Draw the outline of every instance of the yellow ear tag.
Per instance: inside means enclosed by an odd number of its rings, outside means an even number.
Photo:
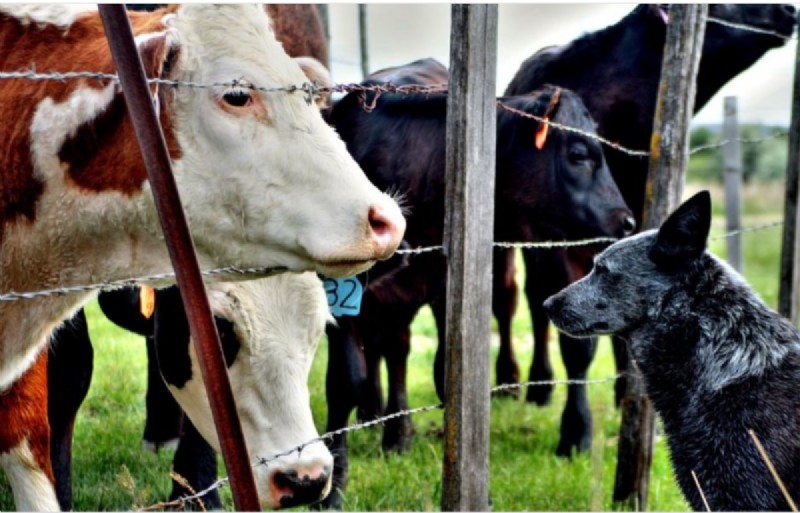
[[[155,303],[155,293],[153,288],[148,286],[141,286],[140,291],[140,311],[143,316],[147,319],[151,317],[154,311]]]
[[[540,150],[543,148],[547,138],[549,126],[548,120],[549,121],[548,117],[545,117],[543,122],[541,126],[537,131],[535,135],[535,147]]]

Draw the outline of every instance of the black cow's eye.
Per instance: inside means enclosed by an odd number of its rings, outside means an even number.
[[[574,163],[579,163],[586,160],[590,159],[590,153],[587,147],[583,144],[574,144],[569,147],[568,153],[568,158]]]
[[[236,89],[225,92],[221,98],[228,104],[234,107],[244,107],[250,103],[251,99],[250,92],[243,90],[239,89]]]
[[[603,275],[607,273],[608,273],[608,269],[604,264],[600,263],[595,263],[594,267],[594,271],[596,275]]]

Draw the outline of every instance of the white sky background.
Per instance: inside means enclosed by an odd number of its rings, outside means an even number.
[[[615,23],[634,8],[636,4],[538,4],[500,3],[499,8],[498,33],[497,92],[501,94],[523,60],[544,46],[565,44],[586,32],[591,32]],[[434,57],[447,66],[449,59],[450,19],[451,4],[434,4],[424,3],[402,4],[372,3],[367,8],[369,71],[407,63],[420,58]],[[721,123],[724,96],[738,96],[740,123],[762,123],[788,126],[791,114],[791,100],[797,39],[793,39],[781,48],[770,51],[754,65],[727,84],[694,118],[694,124]],[[329,4],[331,43],[331,65],[334,83],[360,82],[361,77],[358,23],[358,9],[356,4]]]

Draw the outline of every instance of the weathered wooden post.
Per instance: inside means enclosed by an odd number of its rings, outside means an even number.
[[[653,131],[650,147],[650,159],[642,226],[643,230],[656,228],[679,203],[681,197],[688,154],[689,126],[694,104],[696,76],[701,55],[708,5],[673,4],[670,10]],[[635,369],[628,380],[628,387],[622,401],[622,418],[618,454],[618,464],[613,499],[635,509],[646,510],[649,487],[649,474],[652,460],[654,425],[654,410],[645,393],[641,375]]]
[[[442,507],[443,511],[488,511],[490,382],[489,347],[490,334],[492,254],[495,182],[497,5],[452,5],[450,74],[447,117],[445,250],[448,258],[446,338],[444,441]]]
[[[800,190],[798,183],[800,179],[800,45],[798,43],[795,62],[795,72],[792,102],[792,114],[789,133],[789,146],[785,188],[784,218],[778,312],[785,317],[790,319],[794,325],[798,325],[798,309],[800,302],[798,295],[800,291],[800,240],[797,233],[798,215],[798,194]]]
[[[726,238],[727,256],[728,263],[739,272],[743,273],[741,234],[737,232],[741,227],[741,205],[742,171],[741,143],[739,133],[737,106],[737,97],[725,97],[724,105],[723,140],[727,141],[723,149],[724,169],[725,208],[726,214],[726,232],[736,232]]]
[[[260,507],[249,457],[230,385],[219,339],[202,279],[193,243],[184,214],[173,175],[165,141],[155,111],[144,71],[124,5],[100,4],[98,7],[140,149],[154,196],[154,200],[183,303],[186,307],[187,318],[210,404],[233,494],[234,506],[237,511],[259,511]]]
[[[368,39],[367,17],[366,4],[358,4],[359,29],[361,62],[362,78],[366,78],[369,73]]]

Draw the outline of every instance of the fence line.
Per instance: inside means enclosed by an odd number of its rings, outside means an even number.
[[[112,281],[105,281],[100,283],[60,287],[31,291],[11,291],[0,294],[0,302],[5,302],[65,295],[73,293],[114,290],[119,288],[175,279],[175,272],[163,273]],[[522,242],[493,242],[493,247],[502,248],[543,249],[568,248],[603,243],[612,243],[620,239],[609,237],[598,237],[596,238],[568,241]],[[232,275],[238,276],[247,275],[257,275],[262,278],[286,271],[286,267],[264,267],[248,268],[225,267],[201,271],[201,275],[210,277]],[[715,239],[733,236],[741,233],[765,230],[783,225],[783,221],[778,221],[744,228],[711,238]],[[417,255],[428,252],[441,251],[444,246],[436,245],[434,246],[396,250],[397,254]]]
[[[310,445],[323,442],[337,436],[373,427],[401,417],[409,416],[444,408],[442,403],[438,403],[400,411],[375,419],[355,424],[326,433],[289,449],[271,455],[267,457],[261,457],[251,466],[255,467],[266,465],[280,458],[303,450]],[[577,379],[530,381],[521,383],[498,385],[490,389],[492,394],[513,389],[519,389],[532,386],[577,385],[591,385],[607,383],[622,377],[625,373],[619,373],[615,375],[603,378],[581,380]],[[176,507],[181,507],[190,502],[201,500],[207,494],[228,484],[228,478],[224,477],[219,479],[205,489],[187,496],[166,502],[159,502],[140,509],[137,511],[153,511]]]
[[[448,94],[447,84],[423,85],[419,84],[397,85],[391,83],[367,85],[351,83],[345,83],[322,86],[307,82],[297,85],[266,87],[258,86],[240,78],[225,82],[203,83],[156,78],[148,79],[148,83],[173,87],[210,88],[226,87],[247,89],[270,93],[278,92],[293,93],[303,93],[307,103],[312,103],[314,98],[336,92],[341,93],[360,93],[362,108],[368,113],[374,109],[381,94]],[[0,79],[21,79],[35,81],[55,81],[62,82],[73,79],[86,79],[90,80],[119,82],[118,75],[109,73],[85,71],[39,73],[32,67],[28,70],[9,72],[0,71]],[[500,100],[496,100],[498,108],[547,125],[556,129],[577,133],[618,151],[637,157],[649,157],[649,151],[630,149],[593,133],[553,121],[547,118],[525,112],[507,105]],[[733,140],[728,139],[720,142],[697,147],[690,150],[690,154],[726,145]],[[759,143],[789,134],[782,132],[764,138],[752,139],[741,138],[736,140],[743,143]],[[368,101],[367,93],[375,95]]]
[[[763,34],[772,35],[787,41],[792,40],[796,40],[798,36],[786,36],[775,31],[738,23],[727,21],[719,18],[708,16],[707,18],[707,22],[711,22],[732,28],[734,28]]]

